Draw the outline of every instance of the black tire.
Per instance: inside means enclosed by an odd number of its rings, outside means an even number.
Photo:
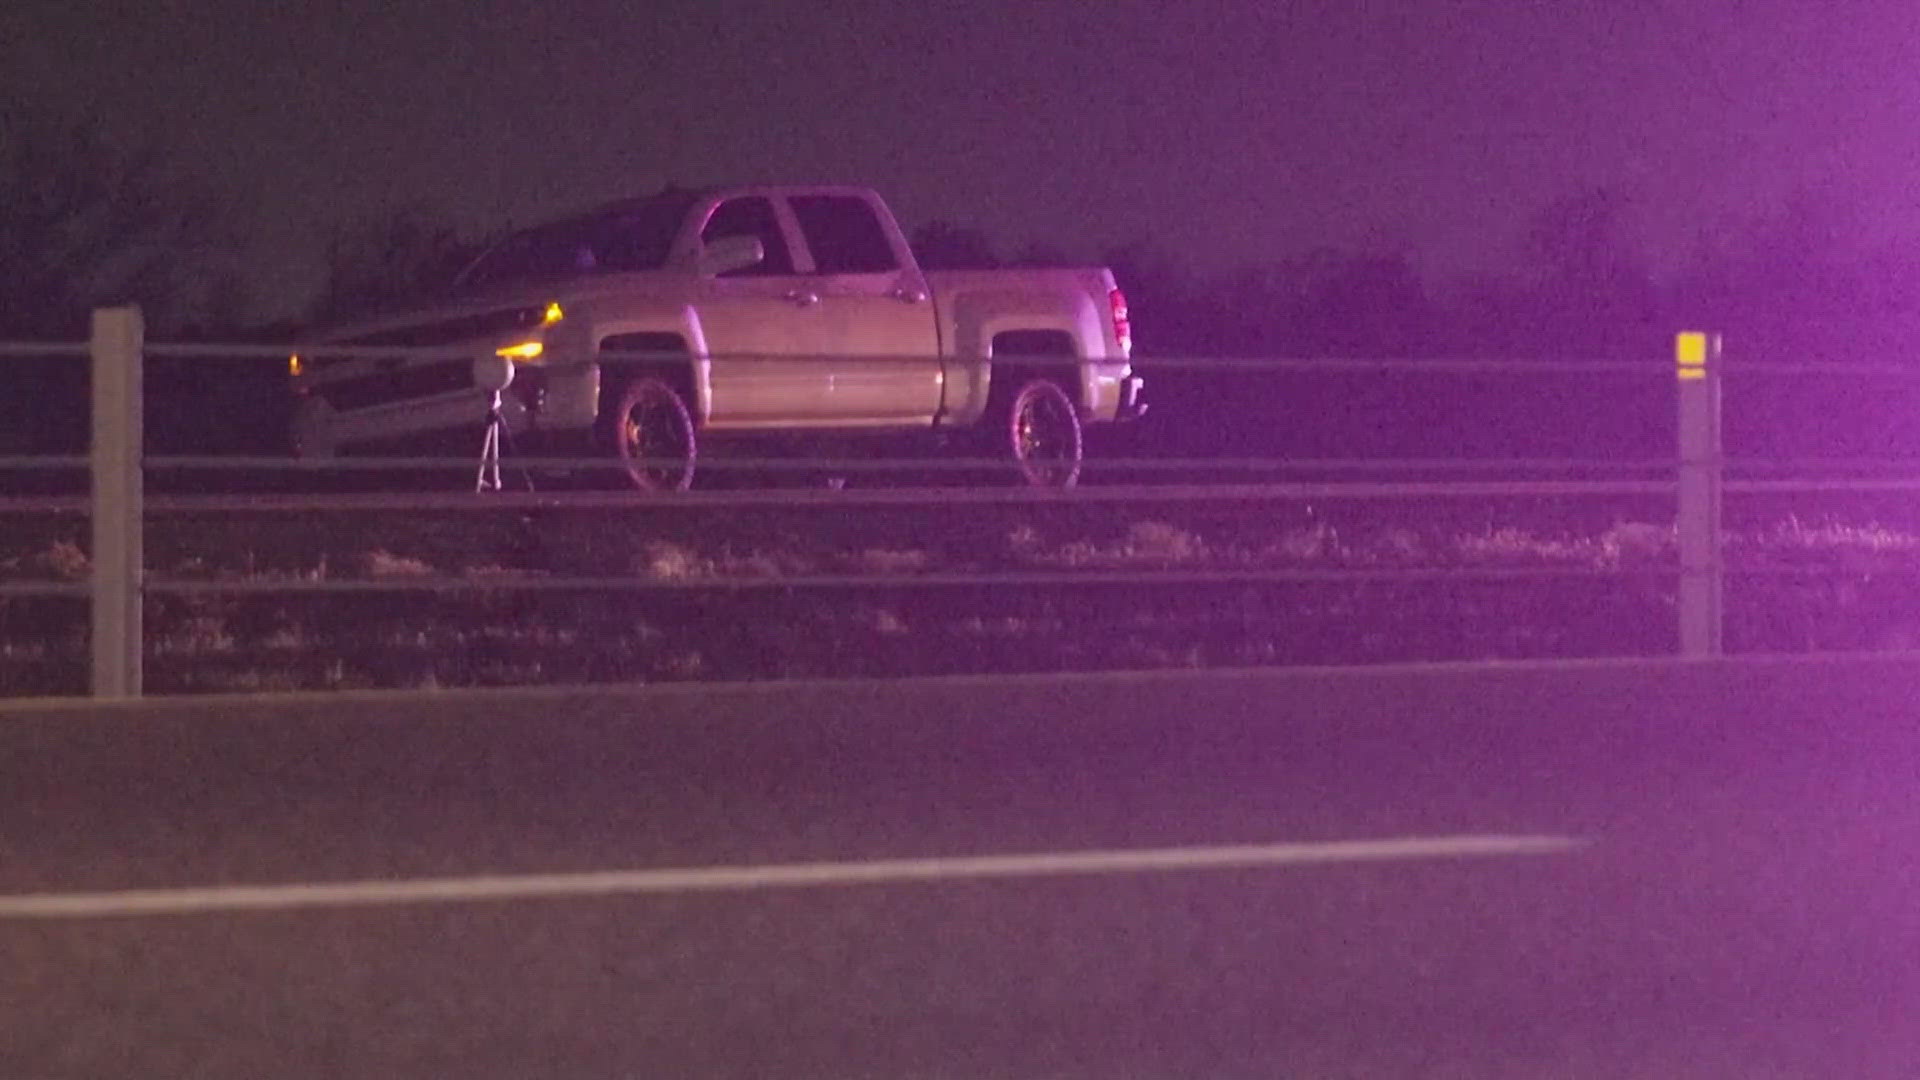
[[[1068,488],[1077,482],[1084,455],[1083,433],[1075,404],[1058,382],[1049,379],[1037,378],[1021,383],[1008,399],[1005,409],[997,416],[997,437],[1004,453],[1010,454],[1024,483],[1030,486]]]
[[[689,489],[694,475],[697,446],[695,427],[684,398],[666,380],[644,375],[624,385],[617,404],[607,417],[607,433],[631,483],[641,491],[683,491]]]

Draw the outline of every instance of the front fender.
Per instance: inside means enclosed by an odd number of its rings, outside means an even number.
[[[697,309],[691,303],[600,297],[564,346],[555,351],[566,360],[549,371],[550,395],[556,382],[567,381],[574,385],[570,417],[588,425],[598,417],[600,388],[606,383],[602,369],[615,362],[603,356],[603,350],[617,348],[620,339],[630,335],[674,338],[685,344],[693,400],[688,403],[697,423],[704,423],[711,411],[711,384],[705,337]]]

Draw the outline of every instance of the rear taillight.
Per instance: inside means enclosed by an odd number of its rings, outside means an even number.
[[[1132,342],[1131,330],[1127,302],[1123,291],[1117,287],[1110,290],[1109,294],[1111,317],[1116,341],[1122,354],[1130,357]]]

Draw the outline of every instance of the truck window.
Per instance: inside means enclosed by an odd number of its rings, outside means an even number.
[[[897,269],[899,265],[880,220],[866,200],[856,196],[822,195],[795,195],[789,201],[813,256],[817,274],[860,274],[881,273]]]
[[[725,201],[714,209],[701,233],[702,242],[738,236],[748,236],[760,239],[766,256],[759,264],[726,272],[725,277],[792,275],[794,270],[789,250],[771,202],[763,197],[741,197]]]

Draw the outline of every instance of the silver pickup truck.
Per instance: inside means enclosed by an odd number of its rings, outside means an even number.
[[[1130,419],[1144,411],[1140,381],[1130,367],[1131,336],[1125,297],[1105,268],[922,271],[886,204],[872,191],[844,186],[752,187],[656,193],[508,235],[463,272],[445,306],[318,334],[289,362],[297,401],[292,435],[297,454],[322,457],[346,451],[397,452],[452,432],[479,433],[494,392],[501,394],[498,415],[516,444],[587,444],[618,459],[634,486],[655,491],[688,488],[702,439],[731,433],[840,434],[863,431],[971,429],[1028,484],[1066,486],[1077,480],[1083,455],[1082,424]],[[356,356],[352,350],[429,348],[433,355]]]

